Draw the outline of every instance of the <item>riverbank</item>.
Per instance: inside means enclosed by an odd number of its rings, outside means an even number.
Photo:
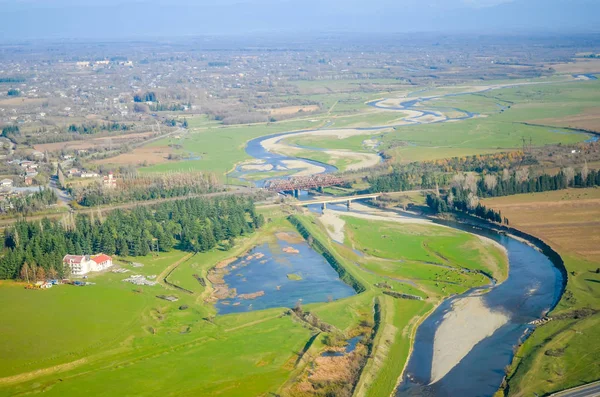
[[[399,229],[418,239],[423,230],[416,232],[411,229],[415,226],[433,228],[427,235],[434,239],[445,239],[449,233],[457,233],[451,227],[434,224],[431,220],[403,216],[397,212],[387,211],[354,202],[349,212],[330,207],[318,218],[331,238],[337,234],[336,240],[340,241],[339,233],[348,233],[352,237],[348,242],[347,238],[342,242],[356,251],[369,247],[368,256],[364,257],[364,261],[369,263],[369,270],[383,275],[374,265],[380,261],[380,257],[391,259],[388,255],[398,251],[403,251],[407,248],[404,243],[393,243],[391,251],[383,250],[382,241],[392,238],[394,231],[387,229],[363,230],[348,219],[359,219],[371,222],[369,225],[403,224],[410,228]],[[474,346],[508,321],[508,316],[488,309],[481,297],[473,296],[457,301],[454,307],[455,311],[449,313],[443,321],[444,325],[436,336],[436,356],[433,362],[439,364],[432,369],[434,381],[442,377],[459,363],[471,350]],[[396,340],[395,347],[379,346],[376,342],[373,354],[374,359],[367,364],[357,395],[378,395],[366,391],[367,385],[372,385],[379,378],[373,373],[394,368],[397,375],[391,385],[392,390],[396,388],[407,367],[408,360],[413,348],[413,341],[420,325],[437,307],[449,293],[439,290],[437,298],[430,298],[420,314],[405,320],[411,326],[398,334],[398,330],[390,326],[395,322],[393,315],[388,314],[388,325],[380,328],[377,340],[386,345],[382,340]],[[494,250],[506,254],[506,250],[491,240],[480,236],[471,236],[472,241],[482,244],[482,250]],[[400,362],[384,364],[388,362],[387,356],[401,353],[390,353],[400,346],[404,346],[403,354],[406,358]],[[403,303],[387,297],[381,301],[384,305],[383,315],[386,315],[385,305],[400,305],[396,310],[402,310]],[[452,253],[445,251],[443,255],[447,258],[453,258]],[[425,246],[434,247],[438,246],[430,240]],[[403,274],[399,267],[395,267],[394,274]],[[409,259],[401,255],[399,264]],[[416,287],[423,287],[422,281],[416,281]],[[480,287],[489,282],[483,277]],[[369,235],[369,240],[364,240],[357,233],[363,236]],[[377,238],[378,233],[383,233],[378,242]],[[433,276],[437,271],[432,267]],[[468,261],[462,265],[468,266]],[[421,272],[421,278],[426,274]]]
[[[503,284],[497,285],[484,292],[476,291],[454,298],[440,306],[423,324],[417,335],[416,348],[409,364],[408,373],[399,389],[403,393],[411,392],[458,395],[468,395],[494,394],[502,381],[502,376],[489,375],[493,373],[501,374],[512,357],[512,346],[518,344],[530,321],[541,317],[554,305],[561,293],[562,278],[558,269],[539,249],[533,249],[530,245],[493,231],[497,227],[475,220],[476,229],[466,223],[453,223],[447,220],[432,219],[435,223],[452,224],[460,229],[494,238],[508,249],[511,264],[509,276]],[[480,383],[479,376],[483,376],[489,371],[485,383]],[[497,386],[490,382],[493,376],[497,376]],[[429,357],[424,361],[419,354]],[[486,349],[494,349],[493,355]],[[468,380],[463,376],[470,374]]]
[[[582,310],[600,310],[600,274],[595,272],[600,266],[597,256],[600,223],[600,189],[587,188],[503,197],[485,200],[485,206],[501,210],[510,220],[512,226],[539,237],[549,248],[556,251],[564,261],[566,287],[561,299],[549,315],[555,319],[538,327],[517,351],[508,376],[506,387],[503,393],[516,396],[551,393],[593,381],[600,377],[595,357],[600,353],[600,345],[595,331],[600,325],[600,314],[586,315]]]

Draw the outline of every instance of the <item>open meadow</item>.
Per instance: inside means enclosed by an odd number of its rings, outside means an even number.
[[[201,127],[179,137],[169,137],[152,143],[148,147],[162,148],[167,147],[175,147],[179,153],[183,153],[183,160],[165,162],[142,168],[142,172],[159,172],[197,170],[208,172],[213,172],[222,177],[234,168],[235,164],[251,158],[245,151],[246,143],[253,138],[278,133],[316,127],[320,124],[318,120],[311,119],[307,120],[287,121],[275,123],[230,126],[208,127]]]

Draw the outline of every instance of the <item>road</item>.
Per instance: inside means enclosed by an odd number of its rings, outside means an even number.
[[[586,385],[574,388],[559,392],[551,394],[550,396],[555,397],[593,397],[600,396],[600,380]]]
[[[58,197],[59,201],[59,205],[67,206],[72,199],[66,192],[58,187],[58,180],[56,176],[52,176],[49,181],[49,188],[50,188],[55,191]]]

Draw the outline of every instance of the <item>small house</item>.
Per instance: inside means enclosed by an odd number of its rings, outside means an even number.
[[[112,266],[112,257],[105,254],[99,254],[94,256],[74,255],[66,255],[63,259],[63,264],[69,267],[72,275],[78,276],[82,276],[88,273],[102,271]]]
[[[0,181],[0,187],[5,188],[12,188],[13,186],[14,181],[13,180],[9,178],[5,178]]]

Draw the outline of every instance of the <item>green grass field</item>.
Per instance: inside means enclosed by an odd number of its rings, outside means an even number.
[[[402,371],[408,359],[413,336],[412,334],[416,329],[417,324],[416,320],[426,314],[433,306],[429,303],[418,301],[403,301],[387,296],[381,296],[380,300],[382,324],[374,342],[373,359],[368,362],[356,390],[356,395],[363,396],[385,396],[390,395],[390,391],[394,390],[397,384],[399,375]]]
[[[247,141],[260,136],[315,127],[319,126],[319,121],[303,120],[285,121],[276,123],[245,125],[225,127],[205,128],[194,130],[179,139],[167,138],[151,143],[156,146],[163,146],[171,144],[177,144],[182,146],[183,150],[201,159],[165,163],[143,168],[142,172],[159,172],[191,170],[213,172],[221,176],[233,169],[234,165],[239,162],[251,158],[245,151]]]
[[[357,249],[371,256],[393,261],[378,261],[376,266],[381,267],[382,271],[394,273],[395,270],[412,279],[427,278],[430,273],[435,272],[441,274],[448,272],[439,268],[440,265],[458,269],[465,269],[481,271],[492,274],[499,280],[507,278],[507,264],[500,248],[493,245],[484,245],[478,237],[452,229],[434,225],[412,224],[402,224],[395,222],[375,222],[368,220],[347,216],[342,218],[346,221],[346,234]],[[453,280],[462,274],[446,275]]]
[[[212,304],[205,302],[212,286],[203,287],[194,276],[206,277],[207,271],[220,261],[241,254],[257,244],[273,240],[275,232],[292,230],[292,226],[276,211],[266,211],[266,215],[273,220],[259,232],[239,240],[231,252],[215,251],[193,255],[179,251],[138,258],[117,258],[116,264],[131,271],[124,274],[108,272],[89,277],[95,285],[80,287],[63,285],[42,291],[25,290],[22,284],[7,281],[0,284],[0,315],[3,319],[0,330],[5,337],[0,342],[0,395],[39,393],[46,395],[76,396],[83,390],[94,395],[112,395],[116,389],[123,395],[155,395],[158,390],[164,394],[245,396],[278,393],[304,371],[310,359],[295,367],[297,353],[302,350],[313,333],[303,324],[277,309],[218,316]],[[350,247],[331,244],[325,231],[312,214],[297,216],[314,238],[321,242],[365,289],[363,293],[336,301],[306,305],[306,309],[347,337],[355,335],[364,324],[372,323],[375,298],[380,301],[383,315],[374,350],[383,361],[370,361],[361,384],[369,390],[369,395],[391,392],[407,358],[416,321],[442,297],[455,292],[435,287],[435,276],[421,284],[418,279],[428,271],[405,276],[400,269],[384,271],[365,267],[369,260],[355,266],[356,255]],[[464,236],[454,236],[438,227],[408,231],[371,221],[373,229],[366,227],[348,234],[357,241],[372,244],[369,234],[384,230],[395,243],[417,246],[423,243],[421,234],[431,234],[429,248],[396,254],[386,240],[375,247],[382,256],[409,258],[417,267],[417,259],[428,259],[434,250],[440,250],[456,266],[475,267],[469,255],[459,264],[450,245],[469,243]],[[376,283],[386,282],[394,291],[429,296],[426,301],[411,301],[384,296]],[[162,282],[158,285],[141,287],[120,281],[132,274],[152,276]],[[403,276],[416,278],[414,287],[392,278]],[[160,294],[177,296],[180,301],[170,302],[156,298]],[[193,292],[188,293],[163,284],[164,276],[169,282]],[[319,339],[310,349],[315,354],[325,347]],[[475,277],[457,280],[473,286],[478,281]],[[348,225],[354,225],[361,220],[347,219]],[[142,263],[144,267],[133,267],[130,261]]]

